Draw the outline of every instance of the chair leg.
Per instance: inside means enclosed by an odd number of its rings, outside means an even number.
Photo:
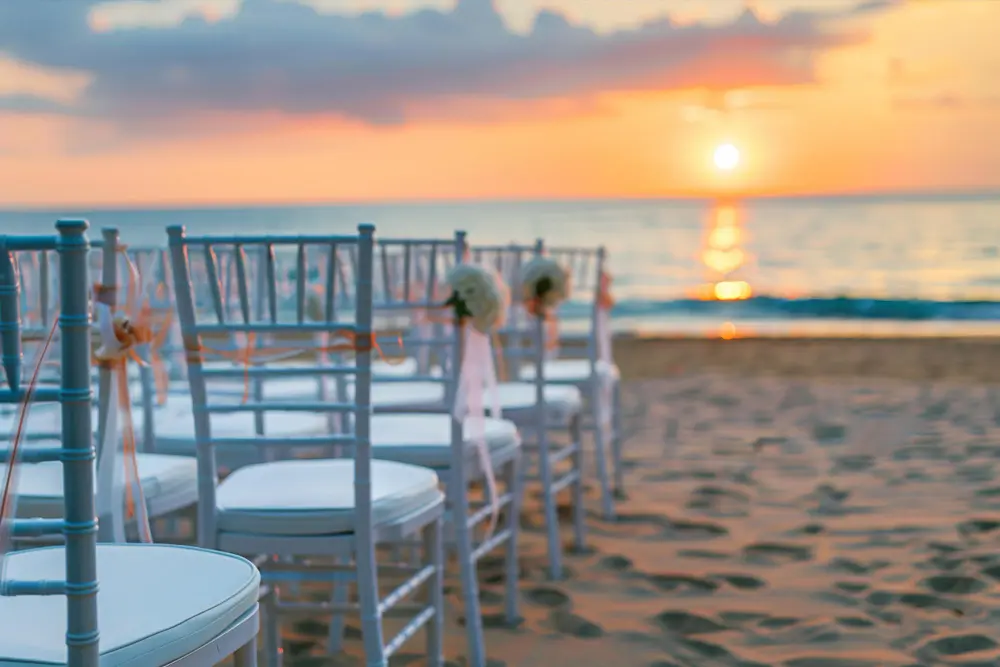
[[[614,500],[609,477],[608,464],[608,459],[605,440],[605,430],[601,424],[600,413],[600,403],[603,399],[601,388],[598,382],[591,382],[591,388],[590,406],[593,414],[594,424],[595,452],[597,467],[598,479],[601,489],[602,513],[606,520],[613,520],[615,516]]]
[[[507,507],[508,518],[506,523],[509,534],[506,545],[505,562],[505,621],[512,626],[520,622],[519,605],[519,556],[518,551],[523,484],[522,459],[520,453],[507,466],[507,477],[505,486],[512,499]]]
[[[256,641],[252,640],[238,649],[234,654],[234,667],[257,667],[257,662]]]
[[[614,386],[611,409],[612,427],[612,450],[614,461],[615,491],[620,496],[625,493],[624,482],[624,472],[622,460],[623,452],[623,440],[621,406],[621,381],[616,381]]]
[[[334,613],[331,619],[328,634],[327,655],[335,655],[342,652],[345,627],[345,616],[341,613]],[[349,594],[349,582],[339,580],[334,582],[331,594],[331,601],[333,605],[342,605],[348,602]],[[344,557],[337,557],[334,562],[340,566],[347,562]]]
[[[574,532],[574,546],[577,551],[584,550],[586,543],[584,484],[584,458],[582,432],[582,415],[578,415],[573,418],[570,427],[570,437],[571,445],[575,448],[573,458],[574,467],[577,477],[573,484],[573,510]]]
[[[460,471],[453,469],[450,476],[447,496],[452,510],[452,518],[463,593],[468,648],[467,667],[485,667],[486,663],[476,564],[473,558],[472,529],[469,525],[469,511],[468,490]]]
[[[357,585],[361,619],[361,625],[366,667],[388,667],[385,649],[381,614],[379,610],[379,593],[377,572],[374,551],[363,544],[357,550],[355,560]]]
[[[263,639],[265,660],[267,667],[281,667],[283,660],[280,632],[280,621],[278,611],[278,592],[271,585],[262,599],[264,611],[263,617],[264,627],[264,635]]]
[[[558,514],[556,504],[556,494],[552,492],[554,480],[549,446],[547,429],[542,425],[538,432],[539,474],[543,492],[544,513],[546,526],[548,551],[549,555],[549,575],[551,579],[558,580],[562,578],[562,548],[560,540]]]
[[[434,615],[428,622],[426,626],[426,649],[428,658],[427,663],[428,667],[440,667],[444,664],[443,649],[444,609],[444,573],[443,518],[440,518],[423,528],[423,554],[425,563],[432,565],[435,569],[435,573],[426,583],[428,605],[434,609]]]

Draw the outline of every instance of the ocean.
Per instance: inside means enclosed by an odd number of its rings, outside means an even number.
[[[679,200],[614,200],[321,205],[212,208],[0,211],[0,230],[5,233],[40,233],[60,217],[86,217],[94,228],[117,225],[125,242],[135,245],[165,244],[165,226],[184,223],[192,233],[348,233],[360,222],[374,223],[380,236],[450,236],[457,227],[468,231],[471,243],[531,242],[540,236],[552,245],[604,245],[609,253],[615,298],[614,325],[617,330],[652,335],[765,336],[959,336],[1000,334],[1000,195],[845,197],[727,201]],[[567,327],[582,326],[587,309],[569,304],[562,316]]]

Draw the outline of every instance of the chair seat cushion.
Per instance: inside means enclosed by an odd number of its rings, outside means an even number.
[[[184,441],[194,441],[195,435],[193,409],[190,395],[171,395],[165,405],[155,408],[154,425],[157,440]],[[315,435],[327,432],[327,416],[321,413],[268,411],[264,415],[264,434],[271,437],[291,437]],[[216,438],[253,438],[256,433],[254,412],[235,412],[231,413],[215,413],[210,416],[212,436]],[[141,435],[144,422],[143,410],[133,409],[133,417],[136,433]],[[225,400],[232,402],[231,398],[210,397],[208,401]]]
[[[544,362],[544,371],[546,380],[561,382],[569,382],[582,383],[588,381],[591,377],[590,361],[586,359],[552,359]],[[609,377],[616,380],[620,378],[620,373],[617,365],[599,361],[594,366],[599,377]],[[519,375],[522,380],[533,380],[535,376],[535,365],[526,365],[520,369]]]
[[[197,500],[197,463],[193,457],[138,453],[137,460],[140,478],[147,504],[155,508],[157,501],[169,497],[173,500],[169,506],[176,507],[191,504]],[[26,517],[59,518],[63,516],[63,465],[59,462],[46,462],[34,464],[25,464],[19,467],[18,488],[18,515]],[[58,447],[60,443],[52,441],[26,441],[25,447]],[[0,470],[4,470],[6,466],[0,465]]]
[[[234,555],[189,547],[132,544],[120,545],[102,544],[97,546],[97,568],[100,591],[97,597],[100,637],[101,667],[161,667],[210,642],[257,605],[260,574],[249,561]],[[62,596],[0,597],[0,667],[37,667],[43,665],[66,665],[66,598]],[[7,578],[17,580],[60,580],[65,578],[65,552],[61,546],[14,552],[7,557]]]
[[[370,433],[373,455],[381,459],[403,462],[430,468],[447,468],[452,464],[451,435],[452,416],[441,414],[425,415],[376,415],[372,417]],[[504,459],[522,443],[516,425],[511,421],[500,419],[486,418],[484,429],[485,440],[493,460]],[[466,420],[464,427],[465,444],[470,454],[474,453],[473,430],[470,421]]]
[[[279,461],[246,466],[237,470],[220,483],[217,492],[218,526],[222,531],[273,535],[313,536],[354,532],[356,522],[354,495],[354,463],[352,459]],[[387,525],[443,500],[436,473],[429,469],[390,461],[372,460],[371,471],[373,520],[376,525]]]
[[[61,432],[61,410],[57,404],[32,404],[22,431],[25,434],[44,434],[48,436],[58,436]],[[17,428],[20,417],[19,406],[7,404],[0,407],[0,447],[7,448],[10,439]]]
[[[434,405],[442,403],[446,397],[444,383],[431,381],[403,382],[372,383],[371,404],[377,407],[398,407]],[[265,399],[273,401],[317,401],[319,388],[314,378],[280,378],[264,382],[263,395]],[[582,398],[579,390],[574,386],[548,385],[544,389],[547,406],[553,419],[561,421],[582,409]],[[535,385],[524,382],[498,383],[498,389],[501,409],[520,410],[534,407],[536,398]],[[191,395],[183,396],[178,395],[170,397],[179,413],[181,404],[191,406]],[[236,394],[215,396],[212,400],[235,400]],[[348,400],[353,399],[353,384],[347,387]],[[334,388],[330,387],[327,396],[332,400]]]
[[[389,361],[376,360],[371,363],[371,371],[373,375],[402,376],[415,375],[419,367],[415,358],[402,358]],[[213,361],[202,364],[205,370],[221,370],[243,367],[239,364],[227,361]],[[313,368],[315,364],[288,363],[280,365],[284,368]],[[209,389],[231,379],[213,378],[209,381]],[[231,377],[232,381],[241,385],[245,380],[241,377]],[[176,385],[186,384],[186,381]],[[315,385],[315,380],[310,381]],[[297,378],[301,380],[306,378]]]

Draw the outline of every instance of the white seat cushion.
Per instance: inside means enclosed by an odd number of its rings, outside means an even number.
[[[268,379],[263,383],[264,397],[273,400],[299,399],[306,400],[314,399],[319,393],[319,379],[315,377],[300,376]],[[417,369],[417,361],[409,357],[392,363],[382,361],[372,362],[372,373],[376,380],[374,384],[379,384],[376,376],[400,377],[416,375]],[[233,382],[213,380],[208,383],[209,395],[238,395],[242,397],[246,390],[244,378],[233,378]],[[187,382],[171,383],[171,394],[190,394]],[[334,396],[335,383],[328,377],[328,396]],[[214,362],[205,366],[215,368],[229,366],[228,362]],[[353,383],[353,376],[348,376],[348,382]],[[311,364],[305,368],[312,368]]]
[[[169,397],[165,405],[156,408],[154,415],[154,425],[157,440],[194,441],[195,435],[191,395],[177,395]],[[264,417],[264,434],[269,437],[293,437],[314,435],[327,432],[327,418],[325,414],[302,412],[265,412]],[[255,438],[255,415],[251,412],[231,413],[215,413],[210,416],[212,436],[216,438]],[[142,411],[133,409],[133,420],[137,434],[142,432],[144,417]],[[209,402],[233,399],[227,398],[210,397]]]
[[[354,461],[349,459],[284,461],[246,466],[235,471],[220,484],[217,491],[218,525],[222,531],[256,534],[312,536],[354,532],[356,522],[354,496]],[[371,472],[373,518],[374,524],[389,524],[444,499],[433,470],[390,461],[372,460]]]
[[[582,383],[587,381],[591,378],[590,363],[587,359],[555,359],[544,362],[544,371],[546,380],[561,382],[575,382]],[[620,373],[617,365],[599,361],[595,365],[598,376],[609,376],[616,380],[620,378]],[[535,365],[528,365],[521,368],[519,374],[522,380],[533,380],[535,376]]]
[[[373,360],[371,366],[372,375],[380,375],[399,376],[414,375],[418,369],[417,359],[412,358],[405,358],[388,361]],[[213,361],[202,364],[204,369],[211,370],[242,368],[241,364],[235,364],[229,361]],[[312,368],[315,364],[307,364],[291,363],[289,364],[281,364],[282,367],[299,367]],[[239,383],[243,383],[243,378],[235,376],[232,380]],[[222,378],[217,378],[210,381],[216,385]]]
[[[137,460],[140,478],[147,505],[155,507],[157,500],[163,498],[180,499],[170,505],[179,506],[197,501],[197,461],[191,457],[138,453]],[[63,465],[58,462],[33,463],[19,466],[18,491],[18,515],[26,517],[59,518],[63,516]],[[58,447],[60,442],[48,441],[26,441],[25,447]],[[0,471],[5,470],[6,466],[0,465]]]
[[[430,381],[426,382],[404,382],[372,383],[372,404],[377,405],[396,405],[418,403],[439,402],[444,399],[444,383]],[[312,402],[318,400],[320,386],[315,378],[303,378],[278,378],[265,381],[262,385],[262,393],[265,400],[278,401],[295,401]],[[219,400],[226,400],[220,397],[242,399],[244,389],[240,388],[238,392],[219,394]],[[328,401],[334,399],[336,390],[334,383],[330,382],[327,388]],[[349,399],[353,399],[353,384],[347,384],[347,394]],[[187,399],[189,405],[191,400],[189,395]]]
[[[381,459],[399,461],[432,468],[446,468],[452,464],[451,438],[451,415],[376,415],[372,417],[370,434],[374,457]],[[502,458],[520,446],[520,438],[516,425],[508,420],[486,418],[484,432],[486,442],[493,460]],[[464,428],[465,445],[471,453],[476,445],[471,439],[473,435],[471,423],[467,419]]]
[[[564,422],[581,411],[583,405],[581,392],[576,386],[568,385],[552,385],[546,384],[543,388],[546,406],[550,422]],[[536,406],[536,388],[533,383],[525,382],[508,382],[498,384],[497,389],[502,410],[530,410]],[[484,398],[488,411],[491,400],[487,394]]]
[[[418,361],[414,358],[409,357],[401,359],[389,361],[378,360],[372,362],[371,373],[375,376],[383,375],[397,377],[415,375],[418,371]]]
[[[445,397],[444,383],[429,381],[401,382],[372,383],[371,403],[375,406],[390,407],[431,405],[441,403]],[[262,388],[264,399],[276,401],[317,401],[319,389],[316,380],[311,378],[279,378],[264,383]],[[582,397],[577,387],[566,385],[546,385],[544,390],[547,407],[553,420],[561,421],[582,409]],[[498,383],[499,400],[503,410],[522,410],[535,406],[536,393],[534,385],[526,382]],[[177,406],[185,402],[190,407],[191,397],[178,395],[170,398]],[[213,397],[213,400],[233,400],[237,394]],[[347,390],[348,398],[353,400],[353,385],[348,385]],[[327,396],[332,401],[334,389],[330,387]]]
[[[60,433],[61,427],[61,410],[56,404],[34,404],[29,411],[23,431],[24,434],[43,433],[54,435]],[[19,407],[14,405],[4,405],[0,413],[0,440],[7,443],[15,431],[19,420]]]
[[[100,637],[101,667],[161,667],[208,643],[256,606],[261,575],[249,561],[235,555],[186,547],[136,544],[120,545],[97,545],[97,568],[100,591],[97,597]],[[38,667],[44,665],[66,665],[66,598],[62,596],[0,597],[0,667]],[[16,552],[8,555],[6,577],[17,580],[62,580],[65,576],[65,554],[62,546]]]

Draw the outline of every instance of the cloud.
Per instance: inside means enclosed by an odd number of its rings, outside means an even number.
[[[173,27],[135,27],[95,31],[88,22],[98,0],[51,3],[43,0],[0,0],[0,52],[40,67],[87,72],[91,80],[72,105],[0,95],[0,109],[57,112],[107,119],[120,127],[144,131],[167,122],[175,128],[204,115],[266,113],[339,116],[372,124],[397,125],[414,116],[452,118],[487,108],[484,99],[504,102],[590,98],[609,91],[660,90],[699,88],[722,90],[760,86],[808,84],[815,81],[814,57],[818,51],[866,40],[866,33],[857,21],[841,21],[890,6],[890,2],[869,2],[844,12],[794,11],[769,24],[748,10],[726,25],[676,25],[666,18],[649,21],[636,28],[600,34],[553,11],[540,11],[527,35],[510,31],[491,0],[459,0],[452,11],[422,10],[398,17],[375,12],[352,15],[329,14],[290,0],[244,0],[236,13],[210,22],[200,15],[189,16]]]
[[[1000,97],[995,96],[977,97],[964,96],[948,92],[942,92],[926,96],[898,97],[894,98],[891,103],[893,108],[906,111],[946,111],[968,109],[988,109],[1000,107]]]
[[[0,95],[0,113],[25,114],[73,114],[73,108],[57,101],[30,94],[20,93],[12,93],[10,94]]]

